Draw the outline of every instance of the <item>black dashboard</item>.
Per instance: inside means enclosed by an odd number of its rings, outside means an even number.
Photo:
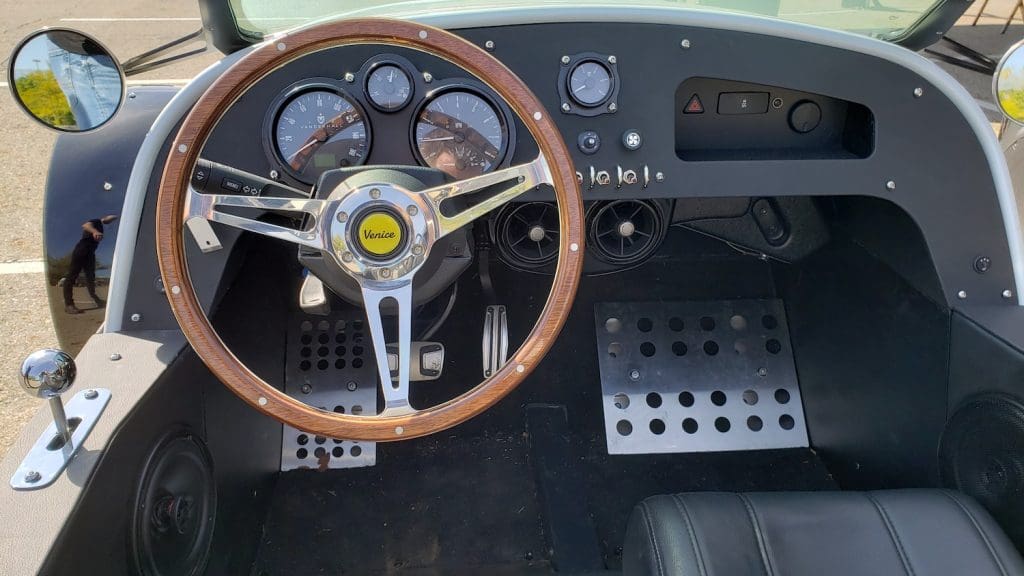
[[[990,223],[1003,221],[996,174],[978,128],[942,84],[941,72],[916,55],[891,45],[873,54],[875,42],[858,38],[834,42],[694,25],[618,22],[553,22],[464,28],[452,30],[484,48],[525,81],[553,117],[571,153],[588,213],[588,274],[627,269],[655,253],[658,244],[600,248],[602,234],[623,235],[622,214],[638,211],[633,227],[658,237],[678,223],[716,236],[715,226],[740,214],[746,218],[737,242],[755,253],[784,259],[800,257],[807,244],[789,241],[794,234],[815,235],[811,198],[874,196],[896,204],[911,216],[924,236],[948,301],[955,301],[962,290],[983,301],[1005,302],[1004,289],[1015,284],[1006,232]],[[269,73],[229,109],[203,149],[203,158],[294,187],[308,189],[315,176],[287,167],[288,151],[279,149],[280,121],[296,98],[324,87],[339,98],[326,104],[357,111],[366,133],[364,144],[345,147],[311,163],[333,166],[354,148],[349,164],[423,166],[431,154],[417,139],[459,137],[434,121],[421,130],[424,111],[446,94],[468,94],[489,105],[496,123],[504,125],[489,142],[481,133],[472,153],[491,152],[473,168],[486,170],[533,160],[538,150],[523,127],[488,87],[446,61],[395,46],[353,45],[309,54]],[[505,262],[524,271],[544,271],[554,261],[549,228],[515,224],[550,217],[551,191],[537,188],[488,219],[488,237]],[[408,77],[408,92],[393,84],[395,96],[373,101],[374,72],[394,66]],[[531,244],[532,255],[507,249],[532,232],[544,240]],[[981,275],[971,266],[981,254],[994,264]],[[256,194],[266,183],[230,182]],[[607,74],[607,86],[590,85],[574,72],[600,80]],[[310,135],[292,133],[300,148]]]

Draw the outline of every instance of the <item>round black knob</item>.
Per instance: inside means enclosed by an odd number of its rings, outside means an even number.
[[[579,150],[583,153],[589,155],[594,154],[600,147],[601,143],[599,135],[594,131],[589,130],[579,133],[577,142]]]
[[[816,103],[809,101],[803,101],[794,106],[790,111],[789,120],[790,125],[793,130],[801,134],[811,132],[820,124],[821,118],[821,109]]]

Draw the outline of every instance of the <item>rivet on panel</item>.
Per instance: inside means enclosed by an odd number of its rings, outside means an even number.
[[[916,98],[920,98],[923,94],[923,89],[919,87],[918,87],[914,89],[913,94]]]
[[[525,366],[522,364],[518,364],[516,367],[517,374],[518,373],[524,373],[525,371]]]
[[[395,434],[397,435],[401,435],[404,434],[404,427],[400,426],[396,426],[395,430]]]
[[[539,111],[538,111],[533,114],[533,119],[538,121],[542,119],[542,113]]]
[[[485,49],[489,51],[493,51],[495,47],[495,43],[491,40],[487,40],[484,45]]]
[[[261,406],[266,406],[268,402],[267,398],[261,396],[261,397],[258,398],[258,404]]]
[[[420,30],[418,34],[419,38],[422,39],[426,39],[428,36],[428,34],[426,30]]]
[[[282,42],[279,42],[276,46],[277,50],[280,51],[284,51],[286,48],[286,44]]]
[[[967,293],[965,290],[961,290],[957,293],[957,297],[962,300],[967,298]]]
[[[1013,293],[1011,290],[1007,289],[1002,292],[1002,297],[1006,299],[1009,299],[1013,297]]]
[[[180,294],[181,290],[179,286],[175,285],[171,287],[171,290],[172,294],[176,295]]]
[[[188,150],[188,146],[185,144],[179,144],[178,149],[179,153],[184,153]]]
[[[579,247],[578,243],[571,243],[570,246],[570,251],[575,252],[579,251]]]
[[[885,186],[888,191],[895,191],[896,187],[896,183],[892,180],[890,180],[886,182]]]
[[[689,49],[691,46],[691,41],[688,39],[683,39],[680,44],[681,48],[684,49]]]

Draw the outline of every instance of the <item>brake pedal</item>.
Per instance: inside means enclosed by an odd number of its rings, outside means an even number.
[[[409,378],[410,382],[435,380],[440,377],[443,370],[445,351],[443,344],[437,342],[415,341],[410,344],[410,365]],[[397,344],[387,344],[387,351],[388,364],[392,381],[398,379],[399,356]]]
[[[482,346],[483,358],[483,372],[486,379],[496,372],[507,362],[508,344],[508,333],[506,309],[504,305],[490,305],[486,308],[484,321]]]

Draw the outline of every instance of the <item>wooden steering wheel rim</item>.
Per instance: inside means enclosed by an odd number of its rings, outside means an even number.
[[[341,20],[307,27],[286,35],[271,37],[233,65],[202,95],[184,121],[172,145],[160,183],[157,204],[156,241],[159,266],[170,306],[187,340],[214,375],[252,407],[280,421],[310,433],[332,438],[371,441],[390,441],[413,438],[448,429],[488,409],[515,388],[532,372],[553,344],[570,311],[580,279],[583,260],[584,234],[583,208],[572,160],[558,129],[534,94],[516,75],[484,50],[447,31],[411,22],[377,18]],[[190,174],[209,135],[226,110],[248,89],[267,74],[290,61],[316,51],[352,44],[377,44],[407,47],[447,60],[475,76],[506,101],[536,141],[548,165],[557,201],[560,227],[559,257],[548,300],[528,338],[501,369],[471,390],[440,405],[402,416],[351,416],[320,410],[290,397],[258,377],[230,351],[213,328],[194,291],[185,259],[183,219]]]

